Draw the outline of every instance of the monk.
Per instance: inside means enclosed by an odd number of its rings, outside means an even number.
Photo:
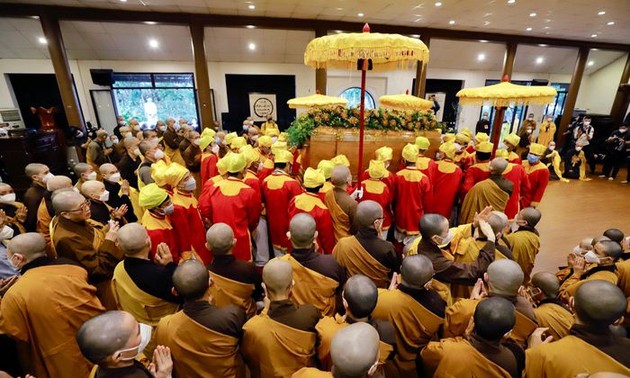
[[[81,352],[86,359],[97,365],[90,376],[101,377],[114,377],[121,376],[139,378],[166,378],[171,377],[173,365],[170,348],[162,346],[158,346],[151,356],[153,361],[147,368],[135,358],[141,357],[151,335],[151,327],[136,321],[132,315],[123,311],[110,311],[86,321],[80,328],[76,336]]]
[[[521,138],[517,134],[513,133],[508,135],[504,138],[504,142],[505,148],[508,153],[507,160],[511,163],[521,165],[522,161],[521,157],[515,152],[519,145]]]
[[[143,159],[139,166],[138,165],[137,174],[138,188],[141,189],[145,185],[155,182],[154,178],[152,176],[152,165],[161,161],[166,162],[164,153],[158,145],[145,141],[144,141],[139,144],[139,149],[142,154]]]
[[[46,240],[38,233],[26,233],[16,236],[11,240],[7,253],[8,260],[22,275],[19,279],[4,295],[0,304],[0,332],[8,335],[17,341],[25,344],[19,355],[24,371],[39,377],[87,377],[93,365],[81,356],[75,337],[80,324],[105,310],[96,296],[96,289],[88,283],[88,272],[76,261],[63,257],[52,259],[46,256]]]
[[[88,181],[97,180],[98,175],[96,171],[94,170],[93,166],[89,165],[90,164],[80,162],[76,164],[73,168],[74,173],[78,180],[75,184],[75,187],[80,190],[81,186]]]
[[[140,223],[145,227],[151,240],[151,249],[149,257],[152,259],[157,255],[157,247],[162,243],[166,244],[173,257],[175,264],[179,262],[181,255],[177,237],[176,236],[172,224],[171,217],[174,211],[174,206],[171,198],[165,190],[160,188],[154,182],[145,186],[140,190],[139,201],[140,205],[146,209]]]
[[[527,161],[521,162],[527,174],[530,185],[530,195],[522,197],[521,202],[521,208],[530,207],[537,207],[542,199],[545,190],[548,184],[550,174],[545,164],[540,161],[541,158],[545,153],[547,147],[536,143],[532,143],[529,148],[529,153],[527,157]]]
[[[38,163],[31,163],[25,166],[25,175],[31,182],[31,186],[26,191],[23,198],[24,204],[27,209],[27,217],[25,221],[25,230],[30,232],[35,231],[37,219],[38,208],[44,196],[46,189],[47,182],[53,175],[46,165]]]
[[[332,367],[330,355],[332,341],[339,331],[355,323],[366,323],[372,325],[377,331],[379,336],[381,353],[378,361],[383,365],[390,363],[395,354],[394,350],[396,345],[395,330],[389,321],[376,320],[370,315],[376,306],[378,298],[378,291],[376,285],[367,277],[360,275],[355,275],[348,280],[343,291],[343,304],[346,311],[345,317],[338,315],[322,318],[317,325],[318,339],[317,353],[320,365],[324,370],[328,370]]]
[[[427,151],[430,147],[430,143],[429,139],[423,136],[418,136],[415,140],[415,144],[418,148],[418,157],[416,161],[416,168],[428,177],[432,188],[434,188],[436,170],[437,168],[436,162],[432,158],[425,156]]]
[[[413,377],[417,376],[416,360],[419,353],[436,334],[443,324],[446,302],[440,298],[439,294],[430,288],[434,271],[431,262],[427,257],[421,255],[407,256],[402,262],[401,275],[394,280],[394,290],[380,290],[377,304],[372,316],[377,319],[390,321],[396,330],[397,352],[394,363],[401,377]]]
[[[516,318],[514,305],[504,298],[494,297],[483,301],[475,308],[474,315],[468,327],[469,332],[463,337],[447,338],[439,341],[430,342],[421,354],[425,376],[443,377],[447,376],[460,377],[487,377],[516,378],[521,377],[521,370],[524,365],[524,352],[517,346],[508,344],[502,345],[502,339],[511,332],[515,324]],[[465,355],[466,363],[461,362]]]
[[[107,202],[110,207],[117,208],[126,205],[128,210],[124,215],[125,221],[129,223],[138,221],[137,220],[130,197],[130,190],[129,183],[121,179],[121,175],[117,167],[113,164],[106,163],[99,167],[99,171],[103,179],[103,184],[105,185],[105,189],[109,192],[109,198]]]
[[[535,260],[540,248],[540,237],[536,227],[541,218],[541,212],[534,208],[525,208],[520,211],[516,217],[515,222],[519,227],[516,231],[506,235],[506,239],[513,254],[515,260],[521,267],[524,273],[524,284],[527,285],[530,280],[530,276],[533,269]]]
[[[4,183],[0,183],[0,208],[9,219],[8,220],[9,226],[13,229],[15,234],[23,233],[26,232],[24,225],[27,218],[27,209],[24,204],[16,200],[16,195],[13,188],[8,184]]]
[[[294,284],[292,267],[289,262],[274,258],[267,263],[263,269],[263,286],[269,304],[267,310],[247,321],[243,328],[243,339],[241,345],[241,352],[250,370],[253,377],[289,377],[303,367],[314,366],[314,359],[316,339],[316,332],[315,327],[320,318],[320,313],[311,303],[299,306],[293,303],[290,298]]]
[[[108,204],[110,193],[105,188],[105,186],[102,182],[94,180],[85,182],[81,187],[81,192],[86,198],[90,200],[90,205],[91,219],[94,221],[99,223],[103,226],[111,220],[117,221],[122,224],[126,224],[125,216],[129,209],[125,204],[119,208],[114,208]]]
[[[570,334],[558,341],[541,345],[541,339],[531,341],[535,344],[530,343],[530,348],[526,352],[526,360],[525,375],[529,377],[557,377],[561,376],[572,377],[585,372],[590,373],[602,371],[630,375],[630,340],[613,334],[608,326],[621,323],[626,307],[626,298],[620,289],[609,282],[594,280],[581,285],[576,291],[571,301],[575,312],[575,324],[571,327]]]
[[[245,313],[241,308],[231,305],[220,308],[210,304],[211,297],[209,289],[211,281],[208,271],[200,262],[193,260],[188,260],[179,265],[173,275],[174,292],[185,301],[182,310],[173,315],[167,316],[161,319],[157,327],[155,336],[157,344],[167,346],[172,351],[175,375],[181,377],[244,377],[244,365],[238,350],[239,342],[242,336],[242,328],[245,323],[246,317]]]
[[[169,117],[166,121],[167,125],[167,128],[163,135],[163,141],[165,148],[165,154],[169,159],[170,161],[179,163],[180,164],[185,164],[181,155],[179,148],[180,144],[184,139],[182,135],[178,133],[181,127],[174,119]]]
[[[290,201],[288,210],[290,219],[297,214],[304,213],[311,215],[315,220],[317,227],[317,251],[320,253],[331,254],[335,245],[335,239],[332,218],[328,209],[318,194],[322,188],[325,182],[325,175],[320,171],[310,167],[304,172],[303,183],[305,193],[299,194]]]
[[[556,341],[568,335],[571,327],[574,323],[573,315],[569,309],[559,298],[559,293],[560,283],[558,279],[554,274],[547,272],[540,272],[533,275],[531,283],[534,295],[532,299],[535,301],[536,308],[534,308],[534,312],[539,325],[541,327],[547,328],[547,333]]]
[[[474,185],[485,180],[490,177],[490,172],[489,167],[492,151],[495,146],[491,143],[486,141],[475,145],[475,164],[466,169],[465,174],[464,181],[462,185],[461,197],[465,198],[466,194],[472,189]]]
[[[337,263],[332,255],[319,255],[315,250],[314,242],[317,237],[317,226],[314,218],[306,213],[299,213],[292,218],[290,224],[290,230],[288,235],[292,245],[291,254],[283,256],[281,260],[287,261],[291,264],[296,282],[292,291],[294,301],[298,304],[312,304],[323,314],[327,316],[333,316],[337,308],[341,308],[341,292],[346,280],[346,274],[342,266]]]
[[[503,176],[503,172],[507,169],[508,164],[507,160],[500,158],[495,158],[488,164],[489,174],[488,178],[475,184],[468,192],[463,201],[460,214],[459,223],[464,224],[472,222],[476,213],[482,211],[485,207],[490,206],[497,211],[504,212],[509,199],[514,189],[514,184]]]
[[[273,173],[265,178],[262,184],[262,194],[269,221],[269,228],[273,247],[275,255],[281,255],[287,253],[290,248],[290,243],[286,235],[289,228],[289,218],[287,210],[292,199],[303,192],[303,190],[298,181],[289,176],[291,169],[291,162],[293,157],[289,151],[281,150],[275,157],[274,169]]]
[[[55,215],[55,211],[52,205],[52,196],[57,191],[66,191],[73,188],[72,181],[68,176],[56,175],[47,180],[46,186],[46,190],[37,210],[37,217],[35,230],[46,238],[48,244],[51,245],[50,240],[50,223]]]
[[[249,318],[254,316],[258,308],[262,308],[263,292],[261,284],[261,278],[253,263],[237,260],[233,255],[232,251],[236,243],[232,229],[225,223],[216,223],[211,226],[206,234],[207,246],[212,252],[214,257],[211,263],[207,266],[212,276],[212,285],[210,289],[212,297],[212,303],[218,307],[222,307],[232,304],[244,310]]]
[[[524,276],[521,267],[515,262],[508,259],[503,259],[496,261],[489,265],[488,270],[484,275],[484,280],[479,280],[475,286],[470,299],[463,299],[458,301],[446,310],[446,317],[444,329],[444,335],[450,337],[463,336],[476,307],[485,296],[484,281],[488,284],[487,296],[492,297],[496,296],[505,298],[514,304],[516,311],[516,323],[509,338],[523,347],[528,338],[537,327],[536,319],[532,305],[528,300],[518,294]]]
[[[373,201],[379,204],[383,211],[383,220],[381,230],[378,236],[382,239],[386,240],[388,231],[393,222],[393,215],[391,207],[394,197],[393,187],[395,191],[395,184],[388,184],[386,178],[394,179],[396,177],[387,170],[383,161],[373,160],[369,162],[368,177],[359,184],[365,192],[359,201]]]
[[[324,201],[330,212],[332,218],[335,238],[336,243],[341,238],[356,234],[355,216],[357,203],[347,192],[348,186],[348,182],[351,181],[351,175],[349,170],[346,166],[340,165],[334,168],[332,173],[331,182],[335,187],[326,194]]]
[[[338,242],[333,251],[333,255],[336,261],[343,266],[349,276],[364,275],[374,282],[378,288],[387,288],[394,273],[399,271],[400,261],[393,245],[379,237],[384,220],[382,207],[377,203],[369,200],[358,203],[356,215],[359,226],[357,235],[343,238]]]
[[[427,212],[440,214],[447,218],[452,218],[453,208],[457,200],[459,192],[461,188],[463,176],[463,171],[454,161],[456,155],[457,149],[454,143],[446,143],[439,146],[439,154],[443,157],[437,161],[433,189],[434,195],[431,202],[428,205]]]

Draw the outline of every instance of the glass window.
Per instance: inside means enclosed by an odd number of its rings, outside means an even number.
[[[129,87],[132,88],[145,87],[149,87],[149,88],[153,86],[152,81],[151,74],[134,74],[126,73],[122,74],[114,73],[112,76],[115,82],[113,84],[113,88],[125,88]]]
[[[351,87],[344,90],[340,95],[340,97],[345,98],[348,102],[348,108],[356,107],[360,107],[361,92],[361,88],[357,87]],[[375,101],[372,95],[366,90],[364,98],[365,98],[365,109],[375,109],[376,107]]]
[[[193,76],[192,74],[154,74],[155,87],[187,87],[194,88]]]

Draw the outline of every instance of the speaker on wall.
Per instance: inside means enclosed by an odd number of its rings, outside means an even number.
[[[547,86],[549,83],[549,81],[544,79],[533,79],[531,83],[531,86]]]
[[[113,70],[109,69],[90,69],[91,78],[94,84],[104,86],[110,86],[114,83],[113,76]]]

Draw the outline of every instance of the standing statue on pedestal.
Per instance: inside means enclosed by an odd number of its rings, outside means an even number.
[[[57,132],[57,127],[54,115],[57,111],[55,107],[45,108],[41,106],[39,107],[32,107],[30,108],[33,114],[35,114],[39,117],[41,126],[40,131],[45,132]]]

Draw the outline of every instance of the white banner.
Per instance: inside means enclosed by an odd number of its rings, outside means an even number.
[[[266,120],[267,115],[271,114],[274,120],[277,120],[277,109],[276,94],[249,93],[250,114],[254,121],[260,122]]]

